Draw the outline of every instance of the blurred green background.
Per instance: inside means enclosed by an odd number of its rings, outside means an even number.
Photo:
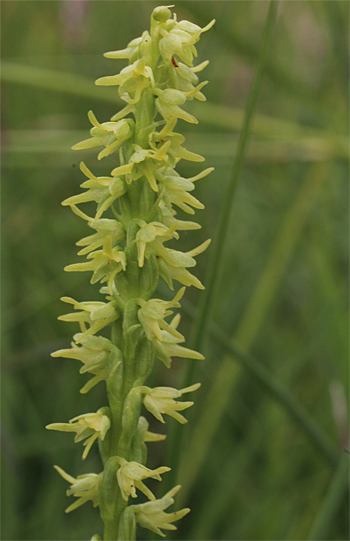
[[[248,147],[231,215],[213,320],[225,333],[273,374],[293,396],[328,438],[332,450],[328,457],[290,413],[235,356],[229,356],[221,340],[209,338],[205,347],[206,361],[197,364],[196,381],[202,381],[179,452],[182,504],[193,510],[180,524],[175,539],[313,540],[316,532],[322,539],[349,540],[346,456],[343,449],[348,447],[348,108],[348,1],[286,1],[280,3]],[[98,288],[89,285],[89,275],[64,274],[63,266],[77,261],[75,242],[87,233],[85,223],[59,203],[76,192],[84,179],[77,166],[82,158],[96,174],[108,174],[116,162],[114,156],[100,164],[94,151],[71,152],[71,145],[87,137],[89,108],[104,122],[121,107],[115,90],[94,87],[95,78],[119,72],[126,62],[104,59],[102,52],[120,49],[148,28],[151,11],[160,1],[2,1],[2,349],[2,540],[83,540],[103,531],[97,510],[89,503],[67,516],[66,485],[51,466],[57,464],[74,476],[102,469],[96,448],[82,464],[82,449],[67,435],[44,431],[46,423],[63,421],[106,404],[102,384],[85,396],[78,394],[84,379],[75,360],[51,359],[50,352],[68,345],[76,328],[56,320],[66,309],[58,299],[66,294],[81,300],[98,300]],[[198,127],[178,121],[190,150],[206,156],[206,167],[215,166],[215,172],[197,183],[196,195],[207,207],[195,214],[203,229],[182,235],[182,250],[190,249],[209,237],[213,238],[230,176],[239,133],[259,51],[268,2],[242,1],[181,1],[174,9],[179,17],[203,26],[216,17],[216,25],[198,43],[199,61],[211,60],[201,78],[211,81],[205,89],[208,102],[189,103],[188,109],[200,119]],[[175,360],[170,372],[158,361],[150,385],[181,386],[186,360]],[[199,292],[188,288],[180,330],[189,337]],[[149,444],[149,466],[166,463],[166,443]],[[197,275],[204,283],[210,249],[198,258]],[[184,177],[198,173],[200,166],[182,161],[178,169]],[[139,539],[159,538],[139,528]],[[159,295],[170,295],[161,283]],[[162,430],[156,421],[151,428]]]

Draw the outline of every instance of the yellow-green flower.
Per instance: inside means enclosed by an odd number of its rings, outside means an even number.
[[[129,59],[136,53],[140,51],[140,47],[142,43],[145,39],[149,37],[149,33],[146,31],[144,31],[141,37],[132,40],[125,49],[121,50],[104,53],[105,58],[120,59]]]
[[[80,326],[82,334],[76,343],[80,343],[84,338],[99,331],[103,328],[119,318],[120,314],[116,307],[116,301],[111,301],[108,303],[94,301],[92,302],[79,302],[69,297],[62,297],[61,300],[74,306],[75,310],[82,310],[79,312],[66,314],[58,318],[59,320],[69,322],[78,322]],[[86,323],[90,326],[87,330]]]
[[[88,116],[90,121],[93,125],[93,127],[90,131],[92,138],[88,139],[76,144],[71,148],[74,150],[81,150],[101,146],[105,146],[106,148],[98,154],[98,160],[116,151],[121,146],[123,142],[130,138],[133,134],[133,126],[134,122],[130,119],[106,122],[102,124],[99,123],[92,111],[89,111]]]
[[[158,267],[159,273],[166,282],[170,289],[174,290],[173,280],[176,280],[185,286],[189,286],[193,285],[199,289],[204,289],[204,287],[200,280],[192,274],[184,267],[177,267],[170,264],[162,258],[158,258]]]
[[[80,392],[84,394],[86,393],[99,382],[106,380],[107,374],[109,356],[111,352],[115,354],[117,350],[116,346],[109,340],[103,337],[89,335],[82,339],[82,333],[76,333],[73,338],[76,343],[72,342],[72,348],[59,350],[51,354],[52,357],[60,357],[80,360],[83,364],[80,370],[82,374],[87,372],[95,376],[84,385]],[[80,342],[80,346],[75,344]]]
[[[180,118],[188,122],[197,124],[198,120],[192,115],[188,113],[179,107],[179,105],[183,105],[187,99],[185,94],[179,90],[173,89],[167,89],[163,91],[159,89],[156,89],[155,92],[158,97],[155,101],[156,108],[164,119],[167,122],[174,117],[176,118]]]
[[[125,184],[118,175],[122,176],[128,173],[132,170],[133,164],[129,164],[115,168],[112,173],[114,177],[96,177],[86,166],[82,161],[80,167],[81,171],[90,179],[82,184],[80,187],[87,188],[87,192],[82,193],[67,199],[62,202],[62,206],[71,206],[73,211],[75,210],[75,205],[82,203],[93,201],[98,202],[96,215],[94,219],[98,220],[107,209],[111,206],[114,201],[126,192]],[[77,213],[88,221],[92,219],[82,213]]]
[[[104,240],[102,250],[95,251],[87,255],[87,259],[92,259],[89,262],[72,264],[65,267],[64,270],[68,272],[77,272],[92,271],[93,275],[90,282],[93,284],[99,281],[102,283],[107,281],[110,295],[112,295],[112,287],[116,274],[122,270],[126,270],[126,256],[119,246],[113,246],[112,237],[108,235]]]
[[[63,478],[71,484],[71,485],[67,491],[67,496],[73,495],[79,499],[66,509],[66,513],[70,512],[82,505],[86,502],[90,500],[92,501],[94,507],[98,507],[98,487],[100,475],[96,474],[89,474],[81,475],[75,478],[71,476],[58,466],[53,466]]]
[[[174,503],[173,497],[181,487],[180,485],[175,487],[170,491],[161,499],[136,505],[130,506],[130,511],[133,511],[137,522],[142,526],[154,532],[163,537],[166,535],[161,530],[161,528],[167,530],[174,530],[178,529],[172,523],[180,519],[190,512],[189,507],[172,513],[165,513],[164,510]]]
[[[201,203],[188,192],[193,191],[195,186],[192,182],[204,177],[212,172],[214,168],[209,168],[203,171],[198,175],[189,179],[186,179],[182,177],[172,169],[165,167],[156,172],[156,178],[162,190],[162,198],[165,204],[170,208],[173,203],[189,214],[194,214],[194,211],[191,207],[198,209],[203,209],[204,205]]]
[[[205,251],[211,241],[209,239],[194,249],[187,252],[183,252],[176,250],[167,248],[163,246],[160,242],[156,240],[153,245],[156,254],[161,258],[168,264],[167,266],[169,275],[176,279],[178,279],[175,274],[172,276],[172,267],[185,268],[190,268],[195,266],[196,264],[194,257]]]
[[[109,408],[101,408],[95,413],[83,414],[72,419],[67,423],[53,423],[46,426],[47,429],[68,432],[77,432],[74,440],[76,443],[88,438],[84,443],[85,449],[82,458],[85,459],[95,440],[99,438],[103,441],[107,432],[110,427],[110,418],[105,414],[109,412]]]
[[[169,65],[168,70],[169,79],[173,87],[185,92],[193,92],[196,87],[195,86],[199,80],[196,73],[203,70],[209,63],[209,61],[205,61],[198,65],[193,67],[188,66],[179,61],[174,64],[172,61]],[[200,92],[196,93],[195,97],[201,101],[205,101],[205,96]]]
[[[139,319],[145,331],[147,337],[151,340],[155,337],[162,342],[163,337],[161,329],[166,330],[175,337],[182,339],[184,337],[166,322],[165,323],[164,318],[173,313],[167,309],[180,306],[178,302],[184,294],[185,288],[181,288],[172,301],[164,301],[160,299],[152,299],[148,301],[144,301],[143,299],[139,299],[139,303],[141,307],[138,313]]]
[[[139,101],[142,91],[150,85],[154,86],[154,80],[152,68],[146,65],[144,58],[137,60],[130,65],[121,70],[120,74],[100,78],[96,80],[95,84],[105,86],[119,86],[119,94],[121,98],[130,104],[134,104]],[[130,97],[132,93],[134,97]]]
[[[171,26],[168,32],[165,28],[160,28],[160,33],[163,37],[159,42],[159,49],[165,63],[170,63],[173,55],[177,55],[185,64],[192,66],[193,56],[197,57],[197,52],[194,44],[200,39],[200,34],[210,29],[216,21],[212,20],[209,24],[202,29],[198,26],[188,21],[179,21],[181,22],[171,21],[175,24],[170,23],[168,27]]]
[[[95,250],[103,245],[107,236],[111,238],[113,246],[125,237],[125,232],[123,226],[119,221],[112,219],[101,219],[97,220],[91,220],[88,224],[91,228],[96,230],[96,233],[80,240],[75,244],[78,246],[83,246],[85,247],[78,252],[78,255],[86,255]]]
[[[181,397],[183,394],[195,391],[202,385],[198,383],[184,389],[180,390],[168,387],[157,387],[153,389],[146,387],[142,387],[142,394],[144,394],[143,402],[145,406],[157,419],[163,423],[165,422],[163,418],[162,414],[166,414],[174,418],[182,424],[187,423],[187,419],[177,412],[188,408],[194,404],[190,401],[186,402],[180,402],[174,399]]]
[[[157,237],[160,237],[161,242],[168,240],[173,237],[178,238],[178,235],[175,230],[177,224],[175,220],[172,227],[168,228],[160,222],[155,222],[147,223],[141,220],[139,223],[141,227],[136,236],[136,240],[138,251],[138,263],[140,267],[143,267],[145,255],[145,251],[147,250],[146,257],[150,257],[148,256],[155,251],[152,248],[153,244]]]
[[[201,229],[201,225],[195,222],[189,221],[184,221],[176,219],[175,217],[177,213],[174,209],[170,209],[169,207],[165,205],[163,201],[160,201],[159,206],[159,211],[162,217],[162,221],[169,229],[176,224],[176,230],[192,230]]]
[[[74,306],[73,312],[61,316],[59,320],[79,323],[80,332],[74,335],[71,347],[57,351],[52,356],[77,359],[83,363],[79,372],[92,375],[80,392],[85,393],[101,381],[105,382],[109,407],[75,417],[66,423],[51,423],[47,429],[75,433],[75,440],[84,444],[83,460],[94,442],[98,442],[104,469],[100,475],[88,474],[74,478],[55,466],[61,476],[71,484],[67,494],[73,494],[78,499],[66,511],[70,511],[89,500],[100,506],[101,516],[105,524],[105,537],[109,539],[136,539],[136,522],[163,537],[163,530],[175,530],[174,522],[188,513],[187,509],[168,514],[164,512],[174,501],[173,497],[181,487],[175,487],[158,501],[143,481],[149,478],[161,480],[161,475],[171,469],[164,466],[152,470],[146,467],[147,448],[145,442],[163,441],[166,435],[149,432],[149,422],[140,413],[143,405],[158,420],[164,423],[163,415],[169,415],[181,423],[188,421],[179,413],[193,405],[193,401],[180,401],[181,396],[198,389],[200,383],[180,390],[168,387],[151,388],[143,385],[151,371],[156,356],[169,368],[173,356],[203,360],[203,355],[183,346],[184,338],[177,329],[180,319],[179,314],[167,322],[183,295],[186,287],[181,288],[169,302],[152,296],[161,275],[172,290],[174,279],[186,286],[204,287],[200,281],[188,271],[196,265],[195,257],[207,249],[210,239],[187,253],[173,248],[181,232],[201,228],[198,223],[177,219],[177,208],[189,214],[205,207],[192,195],[196,181],[210,174],[211,167],[190,178],[184,178],[174,170],[181,159],[202,163],[204,158],[184,147],[184,135],[173,132],[179,119],[196,125],[197,119],[185,110],[185,103],[195,99],[206,100],[202,90],[208,81],[200,82],[197,75],[208,63],[192,66],[193,57],[197,56],[195,45],[201,34],[212,26],[213,21],[203,29],[187,21],[178,21],[167,6],[158,6],[152,11],[150,31],[131,41],[125,49],[107,53],[105,57],[127,59],[128,64],[119,74],[98,79],[96,85],[116,86],[125,106],[106,122],[99,122],[91,111],[87,114],[92,125],[89,138],[74,145],[75,151],[100,147],[99,160],[114,153],[115,166],[108,176],[95,176],[82,161],[80,168],[87,178],[81,185],[82,193],[68,198],[62,203],[86,222],[92,233],[78,241],[80,261],[65,267],[67,271],[92,272],[91,283],[102,282],[103,286],[99,288],[105,302],[79,302],[69,297],[62,297],[63,301]],[[151,500],[145,504],[127,506],[129,496],[136,498],[139,489]],[[111,325],[110,340],[96,334]],[[88,203],[94,210],[84,212],[83,203]],[[174,245],[170,249],[166,243],[172,240]],[[98,534],[91,539],[100,539]]]
[[[155,350],[156,357],[162,361],[169,369],[171,365],[171,357],[173,356],[200,360],[204,359],[203,355],[197,352],[181,346],[179,344],[185,341],[182,339],[175,337],[168,332],[162,329],[162,342],[155,338],[152,340]],[[177,314],[169,325],[176,330],[180,320],[180,314]]]
[[[119,458],[120,466],[117,472],[117,479],[124,499],[127,500],[130,494],[133,498],[137,498],[136,489],[137,488],[142,491],[150,500],[154,501],[155,497],[151,491],[146,487],[142,481],[143,479],[150,478],[161,480],[160,474],[170,471],[170,468],[166,467],[160,467],[154,470],[151,470],[140,464],[134,461],[128,462],[123,458]]]
[[[167,162],[168,160],[167,152],[170,146],[170,141],[166,141],[158,150],[148,149],[144,149],[135,144],[131,146],[134,151],[129,160],[129,165],[135,165],[132,175],[127,176],[127,182],[131,182],[133,180],[137,180],[144,175],[147,179],[152,189],[156,192],[158,191],[158,186],[155,177],[154,172]],[[115,174],[115,170],[113,170],[111,174]]]

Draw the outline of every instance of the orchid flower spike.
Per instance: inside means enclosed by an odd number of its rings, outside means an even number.
[[[205,358],[199,353],[183,346],[185,338],[179,331],[180,314],[173,316],[173,309],[179,309],[186,287],[205,288],[194,272],[198,257],[209,247],[210,238],[185,252],[178,246],[182,232],[201,229],[200,223],[178,218],[179,209],[191,217],[205,207],[194,194],[196,182],[210,174],[214,168],[197,169],[189,179],[176,170],[181,159],[192,162],[196,168],[205,158],[188,149],[181,131],[184,122],[195,125],[199,122],[186,106],[193,100],[205,101],[206,80],[200,82],[199,75],[209,61],[194,64],[197,54],[196,46],[202,34],[212,27],[214,20],[202,28],[189,21],[178,21],[170,6],[156,6],[151,15],[150,27],[123,49],[106,53],[105,58],[127,60],[120,72],[96,80],[98,86],[114,86],[125,106],[118,111],[112,111],[104,121],[89,110],[90,136],[72,146],[90,163],[90,152],[97,148],[97,159],[113,165],[99,177],[81,160],[79,169],[84,176],[81,192],[65,199],[62,204],[83,220],[88,231],[76,244],[79,248],[76,261],[64,267],[66,271],[88,273],[91,284],[101,283],[98,290],[102,298],[81,302],[65,295],[61,300],[72,306],[72,311],[59,317],[60,321],[79,324],[70,346],[54,352],[51,356],[80,360],[80,374],[90,375],[79,392],[87,393],[100,383],[98,398],[105,389],[105,406],[92,413],[79,415],[64,423],[50,423],[46,429],[75,433],[74,442],[84,442],[83,460],[96,441],[104,468],[100,474],[91,473],[72,477],[58,466],[54,467],[70,485],[66,495],[73,495],[78,499],[65,510],[69,512],[90,500],[99,509],[105,527],[104,538],[135,541],[137,524],[164,537],[164,531],[177,529],[173,523],[187,514],[189,509],[166,513],[180,487],[176,487],[158,500],[143,481],[150,479],[161,481],[161,475],[171,469],[166,466],[147,468],[147,443],[164,441],[166,435],[150,431],[148,419],[143,416],[143,408],[164,424],[164,415],[172,416],[181,424],[188,422],[181,412],[193,405],[193,401],[181,401],[181,396],[199,389],[199,383],[178,390],[171,387],[149,388],[145,383],[158,358],[169,368],[173,357],[199,360]],[[182,285],[170,301],[154,297],[160,277],[173,291],[176,281]],[[130,498],[137,499],[140,490],[151,501],[129,506]],[[96,534],[91,539],[96,541],[102,538]]]

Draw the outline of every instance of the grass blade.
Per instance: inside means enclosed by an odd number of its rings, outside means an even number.
[[[73,74],[42,68],[36,67],[5,61],[1,62],[1,77],[2,81],[44,89],[76,96],[82,98],[86,98],[115,103],[120,97],[113,90],[104,88],[96,87],[91,79],[80,75]]]
[[[328,534],[331,525],[346,493],[349,489],[349,456],[345,454],[339,462],[339,464],[331,481],[328,492],[325,497],[323,504],[317,516],[310,535],[309,540],[316,541],[329,539]]]

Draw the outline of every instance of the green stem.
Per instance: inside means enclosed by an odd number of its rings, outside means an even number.
[[[270,2],[262,40],[261,50],[257,65],[254,79],[248,101],[242,130],[239,139],[231,176],[227,192],[223,200],[223,207],[220,215],[218,229],[210,260],[205,282],[208,287],[201,296],[199,317],[195,320],[190,343],[191,349],[201,351],[207,331],[218,286],[218,279],[223,260],[225,243],[228,229],[227,225],[229,220],[238,181],[247,145],[251,122],[256,105],[267,55],[269,41],[276,16],[277,2],[271,0]],[[172,473],[169,483],[175,480],[179,463],[179,456],[178,449],[181,448],[182,432],[175,426],[169,446],[169,460],[172,465]],[[192,382],[195,369],[195,361],[189,361],[188,368],[183,381],[183,387],[189,386]]]
[[[345,495],[349,490],[349,455],[344,455],[338,462],[338,466],[331,481],[328,491],[325,497],[312,528],[308,540],[315,541],[330,539],[329,534],[330,527],[334,520],[339,507],[342,502]]]
[[[137,361],[136,348],[129,350],[126,342],[123,338],[123,378],[121,406],[112,413],[111,427],[112,435],[111,456],[119,456],[128,461],[132,460],[131,446],[134,432],[127,430],[123,423],[125,419],[125,407],[128,396],[134,385],[137,378]],[[141,281],[140,274],[146,270],[138,267],[137,253],[130,249],[134,242],[138,228],[137,219],[129,221],[127,229],[126,248],[128,252],[128,262],[127,277],[128,283],[127,300],[131,301],[143,294],[139,290]],[[152,125],[155,112],[153,92],[147,88],[142,93],[140,100],[136,106],[135,125],[135,142],[145,149],[148,145],[148,137],[144,136],[148,127]],[[123,499],[119,486],[115,483],[113,510],[113,517],[105,521],[104,539],[110,541],[120,539],[119,525],[121,516],[126,507],[128,502]],[[145,211],[142,207],[143,204],[141,200],[144,193],[139,196],[142,179],[132,185],[125,197],[129,197],[132,208],[132,214],[138,217],[142,217]],[[140,405],[133,413],[133,419],[132,426],[137,426],[137,421],[140,415]],[[116,346],[121,348],[120,337],[116,332],[112,339]],[[127,333],[128,329],[124,327],[126,320],[126,314],[124,310],[123,321],[123,333]],[[143,178],[143,182],[147,182],[146,190],[149,191],[148,182]],[[146,204],[147,214],[149,209]]]

